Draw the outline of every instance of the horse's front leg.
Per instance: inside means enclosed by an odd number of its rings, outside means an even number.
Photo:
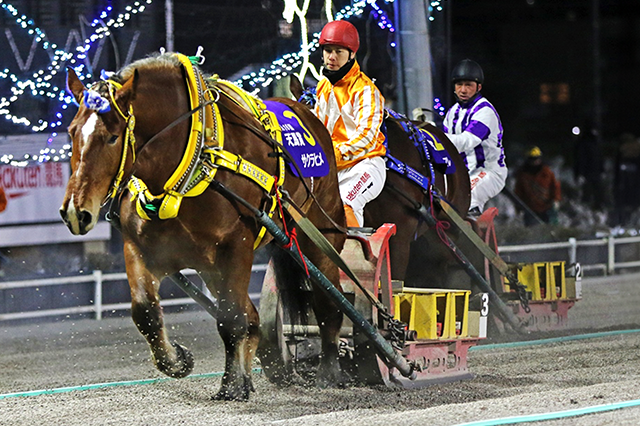
[[[334,300],[316,286],[314,286],[314,291],[312,307],[318,323],[320,331],[322,352],[315,383],[317,387],[324,388],[339,387],[345,384],[339,361],[339,349],[340,331],[343,320],[343,314],[338,308]],[[312,263],[318,267],[328,280],[332,282],[335,287],[342,291],[338,267],[314,245],[308,242],[306,238],[300,237],[306,244],[304,249]]]
[[[213,398],[219,400],[247,400],[250,392],[254,390],[251,378],[252,361],[258,345],[260,336],[258,312],[248,296],[248,289],[253,259],[253,250],[251,246],[243,246],[219,252],[216,262],[220,274],[214,285],[214,290],[218,296],[219,310],[217,321],[218,330],[225,346],[225,369],[220,390]]]
[[[125,242],[124,250],[127,275],[130,286],[132,302],[132,318],[141,334],[145,337],[150,347],[154,363],[159,371],[171,377],[180,378],[188,376],[193,369],[194,363],[192,352],[179,344],[170,342],[164,323],[163,314],[158,293],[160,282],[146,267],[139,251],[131,242]]]
[[[344,379],[339,362],[339,346],[340,330],[343,320],[343,316],[342,312],[338,310],[333,300],[328,297],[327,294],[319,290],[315,290],[313,307],[320,329],[322,352],[316,380],[316,386],[323,388],[338,387],[344,385]],[[330,279],[334,272],[330,269],[325,269],[324,273],[332,282],[336,283],[338,279]],[[339,276],[337,272],[334,274]]]

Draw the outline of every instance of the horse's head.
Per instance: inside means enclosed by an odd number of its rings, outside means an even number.
[[[63,220],[74,235],[85,234],[95,226],[102,203],[108,196],[114,179],[118,173],[122,158],[128,148],[124,148],[129,107],[135,95],[137,72],[122,84],[101,81],[88,88],[81,81],[73,70],[69,68],[67,79],[68,88],[80,106],[68,129],[69,135],[72,141],[71,174],[60,211]]]

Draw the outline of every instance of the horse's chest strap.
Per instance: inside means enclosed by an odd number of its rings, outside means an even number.
[[[230,170],[251,180],[258,184],[263,189],[268,193],[272,191],[275,181],[274,177],[259,167],[246,160],[240,156],[224,150],[216,149],[209,150],[205,150],[206,153],[211,155],[213,165],[216,167],[221,167]]]

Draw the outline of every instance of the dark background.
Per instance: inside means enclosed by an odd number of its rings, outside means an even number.
[[[453,65],[463,58],[472,58],[483,66],[486,79],[483,92],[496,107],[503,121],[507,153],[514,159],[529,145],[538,143],[549,155],[564,155],[570,165],[575,142],[571,128],[583,125],[586,119],[601,120],[601,143],[605,156],[613,155],[623,133],[640,134],[640,125],[634,106],[640,94],[635,79],[640,73],[640,9],[634,0],[447,0],[442,2],[443,11],[435,13],[430,29],[433,61],[434,93],[448,108],[453,100],[448,76]],[[279,0],[174,0],[175,50],[191,55],[202,45],[207,59],[202,68],[226,78],[236,77],[272,61],[285,53],[299,50],[299,28],[294,25],[292,38],[279,37],[283,3]],[[16,0],[11,3],[45,30],[51,40],[63,46],[71,29],[81,30],[81,15],[90,20],[110,2],[117,12],[132,3],[123,1],[73,0]],[[121,29],[114,30],[114,36],[104,46],[96,71],[120,67],[136,31],[142,31],[133,58],[137,59],[165,45],[164,1],[156,1]],[[377,28],[368,8],[362,16],[351,21],[359,28],[363,45],[358,57],[364,69],[377,83],[391,105],[396,97],[396,75],[392,48],[388,46],[394,35]],[[7,11],[2,9],[0,17],[0,69],[19,70],[4,30],[11,31],[25,61],[33,38],[24,34]],[[57,102],[24,96],[9,108],[17,115],[48,117],[59,109]],[[322,0],[312,0],[308,16],[319,30],[323,22]],[[28,128],[0,120],[0,135],[28,133]],[[38,49],[31,68],[38,69],[48,63],[48,56]],[[9,80],[0,82],[0,96],[8,96]],[[336,12],[350,2],[336,0],[333,5]],[[380,3],[393,18],[393,4]],[[22,72],[21,78],[29,78],[33,69]],[[56,84],[64,85],[62,75]]]

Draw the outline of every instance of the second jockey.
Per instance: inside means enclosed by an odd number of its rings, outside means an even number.
[[[493,105],[480,93],[484,79],[484,74],[480,65],[468,58],[457,64],[452,73],[452,80],[457,103],[448,110],[443,123],[444,131],[462,156],[468,169],[471,183],[471,199],[469,216],[479,216],[483,210],[485,203],[496,195],[504,188],[508,173],[502,141],[503,130],[499,115]]]

